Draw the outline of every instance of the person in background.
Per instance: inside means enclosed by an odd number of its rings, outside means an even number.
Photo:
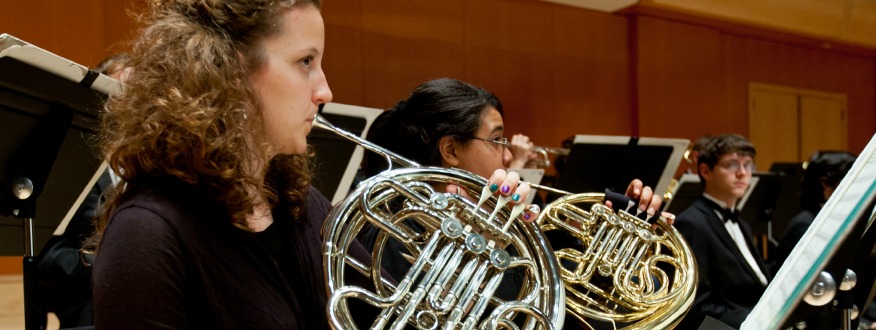
[[[489,179],[497,169],[510,168],[513,159],[512,148],[505,134],[502,104],[496,96],[484,89],[456,79],[442,78],[425,82],[416,87],[408,97],[380,115],[373,123],[367,135],[368,140],[380,146],[423,165],[463,169]],[[638,202],[638,207],[653,216],[660,207],[662,200],[659,195],[654,195],[650,187],[643,186],[641,180],[633,180],[625,194]],[[515,273],[519,268],[508,269],[496,295],[503,299],[513,299],[518,293],[515,289],[521,286],[522,274]],[[411,264],[401,253],[384,253],[382,265],[394,278],[404,274]],[[383,171],[387,166],[385,158],[372,152],[365,155],[365,169],[369,177]],[[373,227],[362,231],[360,239],[369,249],[373,247],[380,231]],[[390,239],[384,248],[390,251],[405,251],[405,246]],[[524,216],[533,221],[539,209],[534,204]],[[424,229],[409,221],[407,226],[420,230]],[[571,321],[567,318],[567,328],[574,328]],[[509,176],[517,177],[516,173],[510,172]]]
[[[755,166],[754,158],[756,154],[755,147],[744,137],[734,134],[721,134],[708,139],[700,150],[697,161],[698,173],[704,188],[703,195],[684,211],[678,214],[674,225],[688,243],[696,259],[699,279],[695,300],[690,310],[680,324],[677,329],[697,329],[707,315],[737,329],[747,316],[765,290],[771,277],[760,255],[753,245],[753,238],[750,226],[738,217],[737,203],[749,187]]]
[[[843,151],[819,151],[811,155],[804,171],[801,183],[800,203],[802,210],[791,219],[787,226],[776,253],[776,265],[781,266],[784,261],[802,237],[814,220],[816,216],[844,177],[848,172],[856,159],[856,155]]]
[[[129,56],[128,53],[118,53],[108,57],[99,63],[94,69],[95,72],[101,73],[111,77],[121,82],[126,81],[131,72],[132,68],[127,64]]]
[[[453,78],[441,78],[422,83],[414,89],[407,99],[400,101],[392,108],[379,115],[368,132],[367,140],[425,166],[433,166],[459,168],[487,178],[497,169],[511,168],[514,157],[511,144],[505,134],[503,106],[497,97],[484,89]],[[650,215],[656,214],[662,202],[661,196],[655,195],[650,187],[644,186],[640,180],[633,180],[626,191],[627,196],[639,201],[638,207]],[[382,156],[372,153],[366,153],[363,169],[368,177],[375,175],[388,167]],[[520,138],[521,145],[531,145],[527,138]]]
[[[528,136],[521,134],[514,134],[510,140],[509,149],[512,155],[512,159],[508,165],[508,169],[538,168],[536,161],[538,156],[535,151],[535,146]]]
[[[698,173],[698,159],[699,155],[706,144],[712,137],[708,135],[704,135],[697,138],[694,142],[690,147],[689,151],[685,155],[685,160],[688,162],[689,166],[685,173]]]

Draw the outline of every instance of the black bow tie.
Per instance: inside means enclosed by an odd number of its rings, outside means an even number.
[[[722,218],[724,222],[731,221],[738,224],[739,218],[739,211],[734,209],[728,209],[723,207],[719,205],[713,201],[706,198],[703,198],[709,206],[710,206],[714,209],[720,213]]]
[[[737,224],[738,220],[739,214],[738,210],[725,209],[721,208],[723,220],[726,221],[724,222],[731,221]]]

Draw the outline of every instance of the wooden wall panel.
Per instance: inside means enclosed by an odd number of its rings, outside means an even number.
[[[629,121],[631,105],[626,17],[530,1],[461,1],[439,2],[378,0],[365,2],[325,2],[323,10],[327,26],[327,55],[324,65],[337,102],[381,108],[387,108],[408,95],[417,84],[437,77],[455,77],[483,87],[498,95],[505,106],[507,132],[529,134],[537,143],[557,147],[561,140],[574,134],[628,134],[633,129]]]
[[[467,2],[464,12],[465,20],[465,41],[466,56],[463,64],[466,68],[465,76],[461,78],[491,91],[503,102],[505,117],[505,131],[507,136],[517,133],[527,134],[536,141],[544,141],[545,137],[537,136],[537,124],[544,111],[553,107],[553,100],[546,95],[550,95],[553,78],[547,59],[552,54],[551,23],[553,15],[549,4],[518,1],[492,1]]]
[[[4,8],[0,12],[0,32],[7,33],[34,44],[49,51],[80,63],[89,63],[100,60],[103,53],[103,41],[104,33],[102,22],[104,5],[100,2],[75,2],[59,0],[43,1],[26,1],[4,0],[0,4]]]
[[[626,17],[583,10],[570,10],[559,5],[553,9],[554,18],[552,31],[553,51],[550,70],[553,74],[553,92],[544,97],[554,100],[555,107],[544,111],[534,125],[542,132],[547,132],[546,139],[539,139],[544,145],[558,147],[563,139],[576,134],[591,134],[606,135],[631,134],[633,129],[630,119],[632,115],[633,102],[629,45],[627,39],[629,31]]]
[[[636,135],[693,139],[703,134],[732,131],[747,133],[747,89],[750,81],[828,91],[848,95],[849,115],[849,150],[859,152],[876,130],[876,59],[869,56],[851,55],[831,49],[796,46],[792,42],[768,41],[754,34],[738,35],[713,27],[666,18],[602,13],[539,1],[523,0],[326,0],[323,6],[327,35],[325,67],[336,102],[386,109],[408,95],[416,85],[429,79],[448,76],[472,82],[496,93],[506,106],[508,135],[519,132],[530,135],[538,145],[557,146],[562,139],[574,134]],[[132,35],[135,25],[125,11],[130,8],[142,8],[145,0],[105,0],[86,2],[0,0],[0,32],[7,32],[77,62],[92,66],[111,52],[125,49],[118,42]]]
[[[145,0],[131,0],[127,1],[109,0],[102,0],[104,8],[104,18],[103,23],[104,35],[103,48],[106,56],[117,53],[129,51],[129,46],[128,42],[136,35],[138,25],[136,21],[135,15],[142,12],[146,7]],[[96,62],[95,65],[100,62]]]
[[[872,72],[876,71],[874,59],[834,52],[830,49],[816,49],[726,33],[713,28],[648,17],[637,17],[637,33],[633,36],[637,61],[634,65],[637,72],[636,82],[640,131],[642,136],[672,136],[693,139],[700,135],[727,132],[747,133],[748,83],[758,82],[844,94],[849,97],[848,151],[860,152],[876,131],[875,85]],[[686,123],[673,125],[672,121]]]
[[[0,275],[18,274],[22,274],[23,264],[23,257],[19,256],[0,256]]]
[[[635,50],[637,58],[636,67],[639,126],[639,136],[696,138],[701,135],[722,132],[738,132],[744,134],[747,126],[745,109],[733,109],[728,106],[725,83],[724,49],[720,32],[710,28],[694,26],[646,17],[638,17],[636,21]]]
[[[107,56],[120,49],[111,50],[110,46],[118,43],[130,35],[134,25],[128,17],[125,9],[141,4],[144,0],[124,1],[107,0],[95,1],[66,1],[60,0],[32,1],[0,0],[0,33],[8,33],[58,55],[87,66],[94,66]]]
[[[333,94],[335,102],[358,105],[364,105],[363,62],[363,25],[362,2],[356,1],[335,1],[328,5],[323,5],[322,12],[326,27],[326,46],[323,67]]]
[[[872,73],[876,71],[876,61],[871,58],[863,58],[835,53],[827,49],[813,49],[737,36],[725,35],[726,59],[729,73],[727,86],[728,102],[734,110],[747,108],[747,86],[749,82],[758,82],[798,88],[818,90],[848,95],[848,139],[849,151],[860,152],[876,131],[876,107],[873,102],[876,97],[876,86]]]
[[[327,54],[325,66],[337,102],[384,108],[405,97],[416,84],[435,77],[450,76],[470,81],[496,92],[507,106],[509,130],[525,133],[549,146],[572,134],[632,134],[692,138],[708,132],[738,131],[744,134],[747,84],[751,81],[830,91],[849,95],[849,148],[860,150],[876,130],[875,71],[874,58],[844,55],[829,48],[817,49],[735,35],[699,25],[662,18],[608,14],[542,2],[519,0],[443,1],[353,0],[325,2],[323,10],[327,25]],[[144,0],[80,2],[0,0],[0,32],[10,33],[77,62],[92,66],[109,54],[126,48],[118,43],[132,35],[135,26],[126,10],[143,8]],[[693,125],[677,125],[681,119],[692,121]]]

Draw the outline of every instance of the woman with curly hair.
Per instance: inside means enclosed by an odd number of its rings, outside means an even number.
[[[321,67],[324,48],[324,29],[319,0],[152,0],[144,28],[133,46],[128,63],[133,70],[122,93],[109,100],[102,118],[100,143],[106,159],[122,181],[109,197],[99,223],[93,281],[95,325],[102,328],[280,328],[325,329],[327,325],[324,309],[326,299],[321,269],[319,226],[331,204],[310,185],[307,138],[319,105],[331,101],[332,95]]]

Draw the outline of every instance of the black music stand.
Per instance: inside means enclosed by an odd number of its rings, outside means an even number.
[[[313,185],[334,204],[346,197],[358,171],[364,155],[365,149],[334,133],[319,129],[313,129],[308,137],[308,141],[315,149],[315,162]],[[324,106],[320,115],[337,127],[360,137],[364,139],[368,129],[382,110],[335,103],[329,103]],[[343,173],[340,177],[337,173]]]
[[[25,328],[36,329],[43,327],[35,298],[35,275],[36,257],[43,246],[74,205],[102,162],[88,142],[94,131],[99,110],[106,98],[107,93],[93,89],[96,81],[108,92],[113,80],[3,33],[0,37],[0,131],[4,132],[0,145],[0,255],[23,255],[23,272],[25,311]]]
[[[638,178],[647,186],[653,187],[655,193],[662,195],[666,192],[683,156],[684,151],[690,140],[682,139],[656,138],[620,136],[576,135],[556,188],[575,193],[582,192],[601,192],[607,189],[615,192],[624,193],[631,180]]]
[[[664,208],[665,211],[670,213],[677,214],[685,210],[691,205],[702,195],[703,187],[700,179],[697,174],[689,173],[684,173],[677,181],[671,192],[671,198],[666,204]]]
[[[876,136],[874,136],[817,216],[815,220],[788,257],[747,319],[742,325],[742,329],[781,328],[796,328],[798,321],[807,322],[806,328],[835,327],[852,328],[858,320],[851,320],[851,306],[855,305],[863,312],[876,290],[873,252],[876,247],[876,230],[871,226],[874,219],[874,207],[876,203]],[[853,271],[859,279],[852,288],[842,288],[847,269]]]

